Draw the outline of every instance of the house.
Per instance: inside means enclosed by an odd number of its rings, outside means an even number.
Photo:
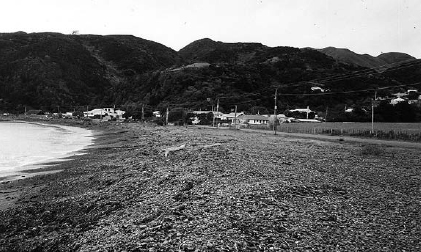
[[[161,116],[161,112],[159,111],[153,111],[153,117],[160,118]]]
[[[61,117],[66,118],[73,118],[73,112],[67,112],[61,115],[63,116]]]
[[[238,122],[240,123],[253,125],[257,125],[268,124],[269,122],[269,117],[264,116],[260,115],[242,115],[237,117]]]
[[[390,104],[395,105],[401,102],[404,102],[406,100],[404,99],[399,97],[395,99],[392,99],[390,103]]]
[[[110,118],[102,118],[105,119],[112,119],[114,118],[119,119],[123,118],[123,114],[126,112],[121,110],[113,108],[101,108],[97,109],[94,109],[90,111],[86,112],[84,112],[84,116],[87,117],[93,118],[94,117],[104,117],[108,116]]]
[[[221,116],[221,120],[234,122],[234,120],[236,116],[238,117],[245,114],[243,113],[245,112],[241,112],[235,113],[232,112],[228,114],[222,114]]]
[[[312,88],[311,86],[311,91],[316,92],[325,92],[325,89],[321,88],[322,87],[313,86]]]

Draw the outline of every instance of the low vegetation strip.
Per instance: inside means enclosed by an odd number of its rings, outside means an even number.
[[[103,132],[95,147],[88,153],[62,165],[63,172],[9,183],[0,184],[0,191],[23,190],[35,187],[41,188],[38,193],[21,194],[15,207],[0,211],[0,251],[240,251],[333,251],[421,251],[421,174],[418,150],[393,148],[381,146],[362,146],[345,142],[328,142],[248,132],[220,130],[192,127],[156,127],[143,124],[104,124],[100,126]],[[184,146],[166,156],[163,149]]]

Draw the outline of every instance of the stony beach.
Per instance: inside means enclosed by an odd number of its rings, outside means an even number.
[[[97,139],[87,153],[45,169],[62,171],[0,184],[0,251],[421,251],[421,166],[420,149],[404,147],[334,140],[301,138],[296,136],[265,134],[250,131],[171,126],[165,127],[139,123],[119,123],[112,122],[92,125],[83,123],[74,125],[95,130]]]

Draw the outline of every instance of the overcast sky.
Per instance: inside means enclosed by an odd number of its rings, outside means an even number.
[[[285,46],[323,48],[330,46],[349,49],[360,54],[366,53],[376,56],[383,52],[404,52],[421,59],[421,0],[415,0],[0,0],[0,32],[43,32],[48,31],[69,34],[76,29],[82,34],[129,34],[146,39],[155,41],[177,50],[194,41],[205,37],[224,42],[258,42],[270,46]]]

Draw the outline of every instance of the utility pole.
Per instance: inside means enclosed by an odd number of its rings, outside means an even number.
[[[142,109],[141,120],[144,121],[144,106],[142,103]]]
[[[374,100],[372,102],[372,125],[371,134],[374,134],[374,109],[375,105],[374,107],[376,101],[377,95],[377,90],[375,91]]]
[[[328,114],[328,107],[326,107],[325,120],[325,122],[329,121],[327,120],[328,116],[327,118]]]
[[[168,124],[169,110],[167,106],[166,115],[166,125],[168,125]]]
[[[217,100],[217,114],[219,114],[219,97]],[[219,124],[218,125],[219,127]]]
[[[214,127],[215,119],[214,106],[213,104],[212,107],[212,116],[213,114],[212,123],[212,127]]]
[[[275,136],[277,134],[276,131],[277,115],[277,88],[275,91],[275,95],[274,100],[275,98],[274,113],[274,121],[273,128]]]
[[[235,124],[235,129],[237,129],[237,117],[236,119],[237,115],[237,105],[235,105],[235,116],[234,120]]]

